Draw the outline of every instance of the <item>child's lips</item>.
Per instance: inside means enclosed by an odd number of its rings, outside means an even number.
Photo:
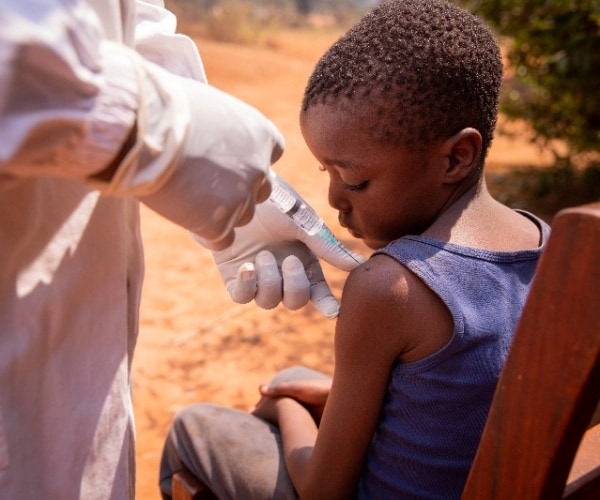
[[[340,216],[339,218],[339,222],[341,226],[347,230],[354,237],[360,239],[362,238],[361,234],[349,223],[346,221]]]
[[[355,238],[359,239],[363,239],[362,235],[358,232],[351,228],[347,228],[348,232]]]

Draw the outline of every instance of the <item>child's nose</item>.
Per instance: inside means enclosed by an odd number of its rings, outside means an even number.
[[[329,184],[328,199],[330,206],[339,211],[344,212],[350,212],[351,204],[347,196],[347,190],[344,189],[341,180],[331,179]]]

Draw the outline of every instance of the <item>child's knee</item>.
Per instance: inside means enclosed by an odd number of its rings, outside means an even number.
[[[288,382],[296,380],[319,379],[329,378],[328,376],[320,372],[301,365],[293,365],[295,366],[288,367],[280,371],[271,379],[270,383]]]

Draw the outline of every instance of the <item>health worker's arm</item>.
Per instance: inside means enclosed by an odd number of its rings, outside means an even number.
[[[177,19],[173,13],[164,8],[164,2],[160,0],[137,0],[136,5],[135,34],[135,50],[148,60],[175,74],[207,83],[207,77],[195,42],[186,35],[176,32],[177,26]]]
[[[364,260],[360,255],[343,252],[314,235],[308,235],[301,230],[287,217],[267,203],[257,205],[255,216],[247,226],[236,228],[234,244],[222,252],[214,252],[215,261],[233,301],[244,304],[253,301],[260,307],[271,308],[282,302],[287,309],[298,309],[311,301],[325,317],[335,317],[340,307],[324,277],[318,257],[341,269],[350,270]],[[202,64],[194,43],[186,36],[175,33],[176,18],[162,8],[162,0],[151,2],[138,2],[136,33],[136,49],[148,59],[175,73],[202,81],[206,80]],[[205,246],[206,242],[201,238],[195,238]]]
[[[135,123],[139,104],[139,85],[135,65],[124,47],[105,40],[103,27],[94,12],[85,3],[67,2],[2,1],[0,3],[0,137],[0,173],[17,177],[38,176],[53,176],[69,178],[84,178],[97,172],[107,165],[120,149]]]
[[[0,0],[0,135],[0,174],[18,177],[51,176],[83,180],[106,195],[135,196],[157,212],[196,234],[203,245],[215,251],[228,247],[234,239],[234,227],[250,221],[256,204],[268,196],[265,171],[281,154],[284,141],[276,127],[257,110],[207,84],[198,52],[190,38],[175,33],[175,17],[162,7],[162,1],[131,2],[111,0],[44,2]],[[273,307],[280,302],[293,309],[303,306],[310,298],[328,318],[337,315],[338,305],[323,276],[317,256],[347,270],[358,264],[352,257],[337,254],[314,237],[298,239],[296,230],[281,212],[260,210],[265,214],[236,239],[236,248],[224,256],[216,255],[217,265],[234,301],[244,303],[254,300],[262,307]],[[269,263],[261,266],[258,254],[267,250]],[[264,226],[284,228],[278,232],[261,230]],[[292,257],[287,265],[282,264],[286,257]]]
[[[190,58],[175,57],[168,70],[144,57],[143,52],[160,62],[155,45],[169,36],[190,48],[186,37],[173,37],[172,28],[160,7],[141,2],[137,11],[124,1],[121,5],[126,19],[115,23],[113,17],[120,13],[119,4],[115,1],[38,3],[24,0],[18,3],[2,0],[0,14],[0,130],[3,138],[0,148],[0,173],[20,177],[51,176],[84,180],[107,195],[136,197],[163,216],[199,235],[210,248],[222,248],[232,243],[234,227],[251,219],[255,203],[268,197],[267,169],[283,152],[283,139],[276,127],[254,108],[202,82],[203,69]],[[126,32],[132,12],[139,15],[135,37]],[[140,53],[125,43],[129,38],[140,47]],[[152,26],[163,29],[152,34]],[[187,74],[175,75],[175,68]],[[119,39],[119,23],[124,31]]]

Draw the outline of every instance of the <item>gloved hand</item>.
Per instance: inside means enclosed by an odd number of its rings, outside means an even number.
[[[138,197],[140,201],[170,220],[194,233],[202,245],[212,250],[219,250],[230,245],[234,238],[233,227],[249,222],[254,214],[255,203],[265,200],[270,190],[265,177],[269,166],[281,156],[283,149],[283,137],[276,127],[256,109],[209,85],[181,78],[182,90],[188,97],[191,114],[191,119],[183,147],[170,176],[163,185],[151,194]]]
[[[214,258],[232,300],[238,303],[247,303],[254,300],[258,306],[266,309],[275,308],[281,301],[286,308],[293,310],[301,308],[310,300],[323,315],[329,318],[337,317],[339,309],[339,303],[330,290],[317,257],[343,270],[350,271],[364,261],[363,257],[348,250],[343,251],[320,234],[309,235],[269,200],[256,206],[255,218],[247,225],[236,229],[234,244],[225,250],[213,252]],[[280,182],[300,200],[300,196],[278,176],[273,182]]]

